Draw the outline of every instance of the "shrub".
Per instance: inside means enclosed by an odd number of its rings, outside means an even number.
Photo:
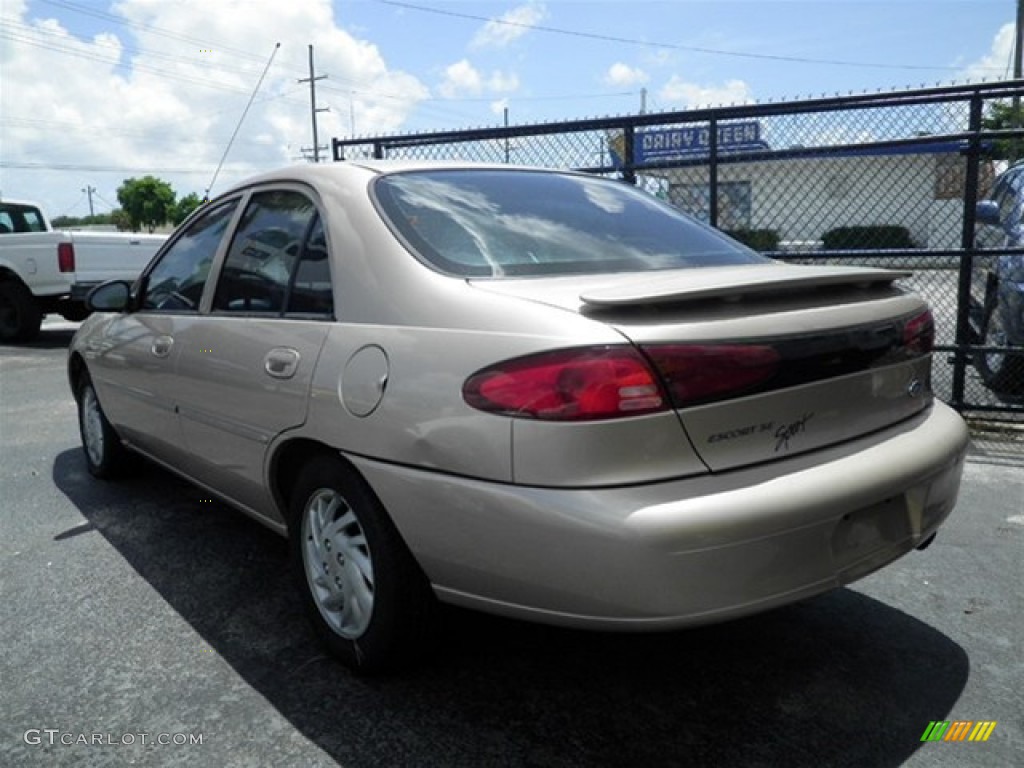
[[[893,225],[874,225],[870,226],[852,226],[835,228],[824,233],[822,240],[824,250],[864,250],[887,249],[904,249],[916,247],[906,227]]]
[[[767,229],[741,229],[723,232],[738,241],[756,251],[765,252],[774,251],[778,250],[780,239],[778,231]]]

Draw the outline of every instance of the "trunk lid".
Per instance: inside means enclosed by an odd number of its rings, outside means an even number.
[[[930,403],[931,319],[923,300],[892,285],[907,272],[845,267],[815,267],[769,264],[594,276],[471,281],[479,289],[558,307],[611,326],[646,354],[666,385],[680,422],[698,455],[713,472],[801,453],[854,438],[908,418]]]

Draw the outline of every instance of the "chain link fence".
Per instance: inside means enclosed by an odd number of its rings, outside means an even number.
[[[642,188],[774,258],[803,263],[861,264],[907,271],[901,284],[923,295],[932,306],[936,324],[935,392],[960,410],[1008,425],[1024,424],[1024,258],[1020,219],[1024,214],[1024,172],[1007,171],[1024,152],[1020,102],[1024,81],[988,84],[524,126],[333,140],[335,161],[365,159],[461,160],[574,169],[619,178]]]

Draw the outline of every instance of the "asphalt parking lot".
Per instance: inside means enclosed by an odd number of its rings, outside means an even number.
[[[300,614],[286,575],[285,541],[170,475],[149,466],[119,485],[95,482],[86,471],[63,367],[71,326],[48,322],[39,343],[0,351],[0,766],[474,766],[1010,766],[1024,753],[1024,445],[980,446],[968,464],[959,505],[933,545],[846,589],[755,618],[673,634],[635,636],[572,632],[449,610],[438,647],[424,668],[393,679],[358,679],[324,656]],[[996,721],[988,742],[921,742],[930,721]]]

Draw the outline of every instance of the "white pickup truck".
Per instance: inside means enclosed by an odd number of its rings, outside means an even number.
[[[44,314],[56,313],[71,321],[82,320],[89,314],[83,299],[94,285],[109,279],[135,279],[165,240],[165,235],[123,233],[55,231],[38,206],[31,203],[0,199],[0,343],[27,342],[37,337]]]

